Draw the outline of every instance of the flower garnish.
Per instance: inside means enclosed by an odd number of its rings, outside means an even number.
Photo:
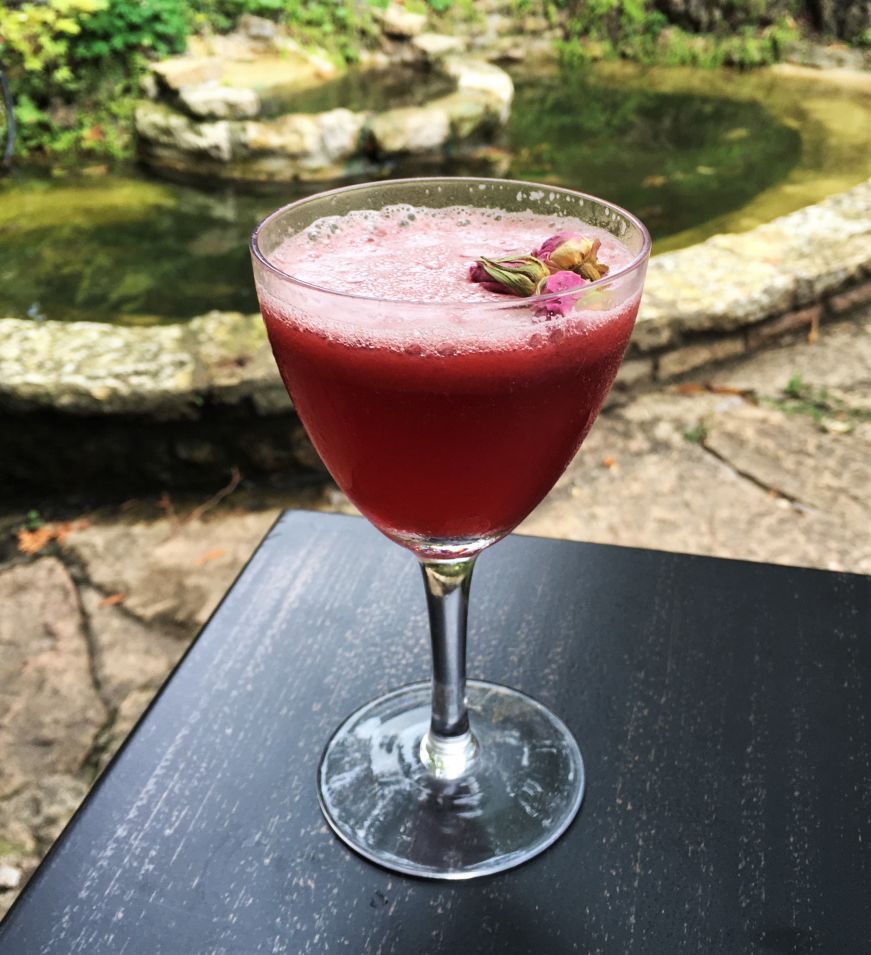
[[[591,240],[573,232],[561,232],[547,239],[533,254],[547,265],[551,273],[564,270],[574,272],[590,281],[595,281],[607,275],[609,268],[606,264],[599,262],[597,256],[601,243],[599,239]]]
[[[531,255],[496,259],[482,257],[469,269],[469,279],[492,291],[526,297],[535,294],[538,285],[550,275],[550,269],[539,259]]]
[[[571,271],[561,270],[551,275],[546,279],[542,281],[537,289],[536,294],[542,295],[559,292],[566,292],[580,288],[589,284],[587,279]],[[535,309],[537,315],[565,315],[572,310],[579,296],[578,294],[569,294],[544,302]]]
[[[609,274],[609,266],[597,259],[601,240],[587,238],[577,233],[565,231],[549,237],[531,255],[516,255],[493,259],[482,256],[469,269],[469,280],[489,291],[523,297],[576,290]],[[580,294],[576,292],[543,304],[535,310],[538,315],[566,315],[574,306]]]

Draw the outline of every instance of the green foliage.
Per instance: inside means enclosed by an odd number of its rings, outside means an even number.
[[[798,373],[793,373],[784,389],[784,393],[787,397],[797,399],[802,397],[805,386],[802,376]]]
[[[685,432],[683,436],[690,443],[702,445],[708,435],[708,428],[704,421],[700,421],[697,425]]]
[[[356,62],[360,38],[374,30],[368,7],[387,5],[379,0],[372,0],[368,3],[360,3],[355,0],[193,0],[187,4],[191,28],[197,30],[213,30],[217,32],[227,32],[235,26],[241,16],[247,14],[259,16],[282,23],[302,43],[324,47],[345,62]]]
[[[74,60],[85,62],[117,57],[123,60],[142,55],[162,57],[184,51],[188,29],[185,5],[181,0],[140,0],[136,3],[130,3],[125,0],[108,0],[108,4],[88,18],[74,46]]]
[[[73,38],[81,33],[83,24],[97,12],[105,8],[107,0],[48,0],[47,3],[24,3],[18,8],[0,8],[0,59],[13,81],[20,81],[27,76],[38,76],[42,83],[50,82],[63,87],[75,81],[70,64]]]
[[[570,8],[567,35],[559,50],[561,63],[572,67],[595,60],[624,58],[650,64],[715,68],[728,65],[744,68],[771,64],[779,59],[785,42],[796,37],[796,28],[792,20],[782,19],[767,27],[744,26],[736,31],[704,34],[691,33],[670,24],[665,15],[644,0],[587,0],[583,3],[565,4]],[[748,19],[765,20],[765,5],[752,0],[746,1]]]
[[[37,530],[44,525],[45,522],[38,509],[32,509],[26,514],[25,525],[25,529],[31,532]]]
[[[14,9],[0,8],[0,59],[10,78],[18,127],[17,153],[23,155],[36,151],[73,157],[83,154],[116,157],[129,153],[129,131],[133,99],[146,58],[183,51],[188,28],[183,0],[140,0],[136,4],[120,0],[49,0],[45,2],[24,2]]]
[[[790,415],[800,415],[810,417],[816,425],[827,431],[837,433],[848,433],[853,430],[856,422],[871,420],[871,411],[861,407],[852,407],[839,398],[833,395],[825,388],[815,386],[804,381],[800,374],[794,373],[782,391],[782,398],[765,400],[766,404]]]

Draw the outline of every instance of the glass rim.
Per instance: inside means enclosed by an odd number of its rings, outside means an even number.
[[[338,187],[300,198],[278,208],[262,219],[251,234],[249,245],[252,256],[267,270],[280,279],[299,287],[346,300],[431,308],[447,305],[471,310],[484,309],[515,309],[529,305],[549,302],[567,296],[567,290],[526,297],[502,295],[503,301],[488,302],[453,300],[440,301],[384,298],[333,289],[305,281],[280,268],[270,261],[259,245],[260,233],[273,221],[289,211],[331,196],[387,186],[417,185],[474,184],[489,183],[510,187],[521,187],[545,190],[591,201],[607,207],[625,218],[640,231],[643,245],[628,264],[596,281],[590,282],[574,292],[581,302],[589,291],[597,289],[642,267],[649,257],[652,243],[648,229],[637,216],[615,203],[575,189],[530,181],[499,178],[437,176],[377,180]]]

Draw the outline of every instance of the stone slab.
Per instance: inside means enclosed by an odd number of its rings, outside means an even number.
[[[91,676],[87,636],[74,585],[63,565],[51,556],[0,570],[0,725],[0,798],[7,797],[27,782],[52,773],[75,773],[80,769],[107,714]]]
[[[45,775],[35,776],[6,800],[0,800],[0,856],[6,865],[19,874],[19,885],[5,889],[0,885],[0,920],[14,899],[17,889],[22,887],[34,870],[41,858],[58,836],[88,791],[89,785],[83,780],[67,774],[50,772]]]
[[[176,92],[186,87],[220,79],[223,72],[223,65],[219,57],[209,56],[181,56],[169,58],[152,65],[152,71],[165,86]]]
[[[716,339],[706,342],[687,346],[667,352],[658,359],[657,374],[658,380],[667,380],[703,366],[729,359],[741,354],[746,350],[743,336],[739,334]]]
[[[431,32],[424,32],[412,38],[412,46],[430,61],[435,61],[444,56],[463,51],[466,45],[465,39],[461,36],[442,34]]]
[[[790,488],[807,494],[816,505],[823,493],[827,507],[794,504],[755,482],[768,477],[782,483],[784,470],[793,468],[793,461],[780,459],[778,473],[757,471],[751,480],[736,471],[735,465],[748,465],[745,456],[722,462],[702,445],[686,438],[704,420],[712,431],[735,435],[738,446],[747,445],[755,456],[765,457],[769,437],[743,401],[735,396],[650,393],[602,416],[573,464],[541,506],[519,527],[517,532],[613,544],[867,573],[871,572],[871,541],[867,508],[860,523],[851,518],[856,501],[847,506],[837,500],[845,483],[832,485],[840,456],[825,467],[820,492],[811,487],[818,467],[806,474],[808,484]],[[797,465],[807,460],[802,452],[806,428],[784,415],[781,427],[787,435],[797,423],[799,434],[781,442],[801,453]],[[852,474],[856,459],[871,460],[871,447],[866,437],[856,450],[847,452]],[[733,449],[720,446],[720,451],[731,456]]]
[[[94,669],[102,698],[113,710],[117,710],[129,695],[146,687],[152,692],[163,680],[186,648],[186,641],[170,634],[160,627],[147,627],[124,608],[124,600],[116,604],[115,599],[126,595],[116,592],[106,594],[86,585],[80,588],[82,606],[88,617],[94,646]]]
[[[403,39],[409,39],[417,36],[425,30],[427,23],[427,14],[409,11],[400,3],[391,2],[385,8],[373,7],[371,11],[372,17],[379,22],[384,33],[388,36]]]
[[[34,322],[16,319],[0,320],[0,400],[9,410],[49,407],[76,414],[152,414],[159,417],[193,417],[203,396],[231,402],[256,394],[265,401],[288,403],[276,369],[260,317],[215,312],[183,324],[139,328],[84,322]]]
[[[842,194],[837,195],[741,234],[717,236],[689,248],[658,256],[651,260],[634,342],[643,352],[672,345],[689,333],[730,331],[814,302],[860,280],[871,268],[871,179]]]
[[[852,434],[825,434],[807,415],[787,415],[777,409],[744,405],[739,412],[718,418],[709,428],[704,441],[705,447],[730,464],[735,470],[759,484],[808,507],[841,521],[846,526],[871,529],[871,425],[860,425]],[[865,536],[871,549],[871,535]]]
[[[124,610],[146,624],[161,621],[176,624],[190,636],[205,622],[242,567],[277,516],[276,509],[228,516],[216,521],[197,519],[176,522],[166,519],[150,523],[93,525],[67,536],[66,547],[83,565],[87,578],[104,593],[123,595]],[[129,648],[132,656],[144,654],[146,637],[141,631],[135,631],[136,644]],[[107,651],[117,653],[123,633],[106,637]],[[172,644],[157,640],[154,649],[167,655],[173,652]],[[133,687],[127,680],[124,689]]]
[[[226,86],[217,81],[184,88],[179,95],[179,101],[196,117],[210,119],[245,119],[252,118],[258,114],[261,106],[259,96],[255,90],[243,88]]]
[[[436,107],[422,106],[420,107],[400,107],[382,112],[373,117],[368,126],[368,132],[378,152],[383,154],[424,153],[440,150],[448,140],[450,135],[450,118],[446,110]]]
[[[791,379],[797,376],[808,385],[832,392],[855,407],[871,407],[871,310],[852,320],[822,325],[812,346],[805,338],[754,354],[713,371],[706,377],[715,385],[753,392],[758,396],[771,399],[780,398]]]

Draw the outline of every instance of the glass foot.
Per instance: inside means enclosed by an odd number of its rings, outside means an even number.
[[[380,866],[413,876],[457,880],[488,875],[514,867],[543,851],[565,831],[580,807],[584,789],[584,769],[578,745],[564,724],[541,704],[514,689],[484,682],[468,681],[467,696],[472,731],[479,749],[467,772],[455,779],[438,778],[426,770],[420,756],[421,742],[429,727],[431,695],[430,683],[409,685],[365,705],[346,720],[328,743],[319,768],[319,794],[322,810],[335,832],[353,849]]]

